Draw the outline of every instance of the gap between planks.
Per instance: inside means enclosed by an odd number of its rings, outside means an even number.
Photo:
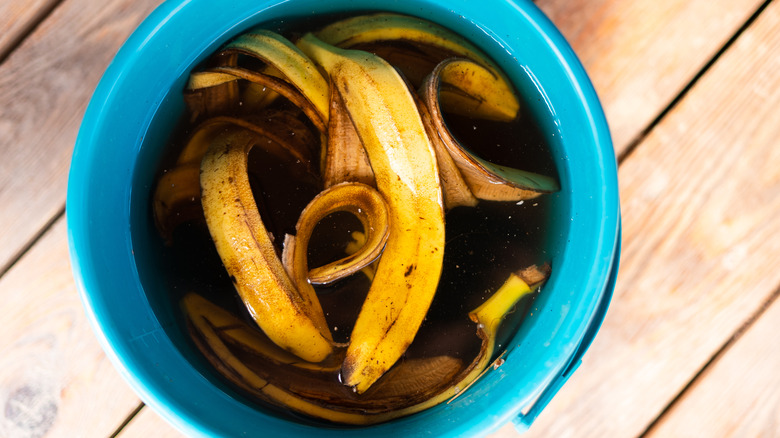
[[[659,413],[656,417],[638,437],[641,438],[649,436],[667,413],[671,411],[689,392],[709,369],[721,359],[742,337],[766,312],[777,300],[780,295],[780,284],[778,287],[767,299],[733,334],[709,359],[680,391]]]
[[[58,220],[64,216],[65,212],[65,205],[63,204],[51,218],[40,228],[36,234],[34,234],[26,244],[22,246],[16,254],[10,258],[6,265],[0,267],[0,280],[8,272],[12,269],[14,265],[22,259],[27,252],[49,231]]]
[[[129,414],[110,436],[110,438],[116,438],[127,425],[138,415],[145,406],[144,402],[140,401],[138,406]]]
[[[739,38],[755,21],[773,0],[765,0],[745,22],[715,54],[692,78],[675,97],[671,100],[669,104],[659,112],[658,116],[649,123],[626,147],[617,157],[618,164],[624,162],[632,153],[644,140],[661,122],[685,97],[695,85]]]

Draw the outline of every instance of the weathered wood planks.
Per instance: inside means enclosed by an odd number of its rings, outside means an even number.
[[[624,249],[616,294],[604,325],[581,367],[531,429],[527,437],[571,437],[636,436],[641,434],[722,346],[773,295],[780,284],[780,215],[780,147],[780,112],[777,105],[780,100],[780,3],[772,3],[765,11],[620,167],[624,225]],[[729,426],[751,431],[752,415],[729,419]],[[705,373],[698,386],[717,386],[722,380],[708,385],[707,380],[724,372]],[[777,378],[755,376],[778,392]],[[765,396],[741,400],[743,412]],[[720,405],[709,392],[713,410]],[[510,429],[503,429],[502,436],[511,436]],[[681,418],[673,421],[678,424],[689,420]],[[745,378],[742,371],[733,378]],[[679,436],[661,433],[657,436]]]
[[[31,0],[27,1],[15,0],[0,2],[0,60],[14,49],[17,42],[34,26],[39,22],[44,15],[50,11],[53,6],[57,4],[60,0]]]
[[[696,382],[648,434],[648,438],[676,437],[681,438],[716,437],[728,438],[755,437],[771,437],[780,435],[780,355],[780,351],[776,347],[778,334],[780,330],[780,300],[776,300],[766,312],[721,358],[705,371]]]
[[[632,140],[648,126],[712,57],[757,8],[764,0],[644,0],[626,1],[604,0],[573,1],[567,0],[537,0],[537,4],[561,30],[579,56],[590,76],[605,108],[617,153],[623,152]]]
[[[774,301],[753,325],[709,368],[698,378],[694,384],[650,432],[649,437],[686,437],[717,436],[724,437],[777,436],[780,432],[780,352],[778,338],[780,331],[780,299]],[[743,165],[766,163],[755,167],[757,174],[752,180],[761,184],[747,186],[752,189],[765,191],[764,195],[755,195],[734,204],[733,224],[717,231],[729,233],[736,229],[742,238],[745,222],[769,220],[760,216],[755,203],[765,199],[769,208],[774,207],[775,216],[780,209],[780,98],[780,4],[774,2],[759,18],[750,34],[740,41],[734,53],[724,60],[736,63],[744,62],[744,67],[729,75],[730,82],[741,82],[742,86],[734,89],[732,97],[746,115],[730,122],[731,131],[745,130],[753,133],[748,140],[751,144],[764,144],[766,155]],[[760,263],[773,265],[778,269],[778,237],[761,234],[768,237],[764,244],[766,251],[774,249],[775,255]],[[753,266],[738,266],[747,270],[748,282],[759,281],[760,272],[754,272]],[[774,106],[774,111],[753,111],[760,101],[767,107]],[[775,217],[773,231],[779,231]],[[737,246],[736,252],[750,249]],[[736,140],[733,134],[725,138]]]
[[[68,0],[57,8],[0,66],[0,184],[0,268],[0,274],[33,237],[63,208],[70,157],[82,114],[99,78],[120,45],[134,28],[160,2],[156,0],[94,2],[87,0]]]
[[[106,437],[115,431],[138,404],[138,398],[122,380],[101,349],[89,325],[76,291],[69,263],[65,219],[60,219],[46,234],[0,281],[0,298],[4,309],[13,309],[3,315],[3,326],[0,332],[0,436],[5,437]]]

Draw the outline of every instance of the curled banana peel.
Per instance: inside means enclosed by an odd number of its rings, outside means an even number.
[[[380,58],[366,52],[345,50],[324,43],[312,34],[307,34],[298,41],[298,46],[329,73],[332,86],[337,89],[367,153],[375,176],[377,188],[388,204],[390,231],[385,249],[377,267],[374,280],[355,324],[342,370],[343,383],[363,393],[398,360],[412,341],[427,312],[436,290],[442,267],[444,247],[444,210],[435,154],[427,136],[413,97],[403,79],[394,68]]]
[[[238,105],[240,97],[240,91],[237,78],[231,75],[209,72],[193,72],[190,76],[188,83],[183,95],[190,117],[190,123],[212,117],[233,112]]]
[[[184,297],[181,303],[196,344],[210,362],[227,378],[247,391],[269,402],[318,419],[339,423],[361,425],[380,423],[413,414],[445,402],[450,402],[492,368],[487,367],[494,358],[497,333],[504,318],[522,298],[538,289],[545,282],[550,268],[533,266],[512,274],[500,288],[480,306],[468,315],[476,326],[476,334],[480,344],[479,352],[470,364],[448,356],[408,359],[397,364],[389,371],[387,376],[361,396],[351,392],[332,378],[338,371],[338,360],[343,358],[344,350],[339,348],[328,361],[320,364],[302,362],[270,342],[261,334],[231,314],[198,295],[191,293]]]
[[[264,226],[252,193],[248,177],[247,158],[249,152],[261,138],[246,130],[234,130],[219,134],[212,142],[201,163],[201,200],[207,225],[220,257],[239,295],[258,325],[274,343],[303,359],[312,362],[320,362],[332,353],[332,338],[313,287],[307,283],[300,283],[298,288],[289,277],[276,253],[271,236]]]
[[[479,199],[495,201],[516,201],[534,198],[544,193],[550,193],[560,190],[557,182],[551,177],[527,171],[501,166],[480,158],[471,152],[455,138],[444,122],[441,91],[447,87],[452,112],[473,112],[475,116],[481,114],[486,118],[500,119],[504,117],[510,118],[513,111],[504,104],[504,96],[512,90],[504,87],[504,82],[477,63],[466,59],[449,59],[439,64],[423,83],[420,91],[421,97],[430,113],[433,125],[446,149],[454,161],[473,195]]]
[[[287,270],[292,276],[299,287],[303,287],[303,283],[326,285],[358,272],[376,260],[384,249],[389,234],[388,211],[383,197],[374,189],[363,184],[349,182],[333,186],[317,195],[302,212],[296,227],[296,236],[287,236],[285,240],[283,256]],[[363,239],[360,245],[346,257],[317,268],[308,269],[307,256],[308,243],[317,224],[327,216],[337,212],[348,212],[358,218],[364,230]]]

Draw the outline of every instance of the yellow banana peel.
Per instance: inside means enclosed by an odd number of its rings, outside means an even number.
[[[427,136],[414,100],[405,82],[394,68],[379,58],[366,52],[339,49],[324,43],[310,33],[299,39],[298,46],[328,73],[332,84],[338,91],[369,157],[378,189],[388,204],[390,231],[385,249],[377,267],[374,280],[355,324],[342,370],[343,382],[360,393],[364,392],[398,360],[412,341],[427,312],[436,290],[441,272],[444,248],[444,220],[443,203],[434,151]]]
[[[239,295],[257,324],[276,344],[307,361],[320,362],[332,353],[332,338],[319,302],[311,285],[307,283],[296,286],[289,277],[275,251],[271,236],[265,227],[261,218],[250,187],[247,166],[247,154],[258,143],[258,137],[247,130],[235,130],[220,134],[214,139],[201,164],[201,200],[207,225],[221,259]]]

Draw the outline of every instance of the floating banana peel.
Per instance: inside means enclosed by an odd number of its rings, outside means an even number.
[[[238,37],[223,49],[222,53],[230,53],[235,52],[249,55],[259,59],[275,69],[281,77],[298,89],[317,109],[323,121],[327,123],[329,111],[329,92],[328,84],[315,65],[293,44],[289,40],[274,32],[262,29],[256,29]]]
[[[520,105],[507,78],[482,52],[460,36],[425,20],[394,14],[373,14],[339,21],[298,39],[296,45],[274,32],[256,29],[231,41],[205,71],[192,73],[185,95],[192,120],[208,119],[195,129],[170,168],[160,178],[153,198],[155,221],[167,240],[176,226],[199,215],[204,218],[218,252],[240,298],[263,334],[204,299],[191,294],[181,302],[197,345],[224,376],[260,398],[310,416],[340,423],[373,424],[413,413],[455,397],[483,373],[494,354],[496,332],[503,317],[522,296],[538,288],[548,276],[549,268],[532,268],[513,274],[489,300],[471,313],[481,344],[479,355],[469,365],[448,356],[400,359],[413,341],[433,299],[442,269],[445,238],[444,210],[460,206],[475,206],[479,200],[518,201],[558,190],[557,182],[549,177],[488,162],[475,155],[455,138],[444,121],[445,112],[510,124],[519,118]],[[247,156],[254,146],[291,162],[321,184],[323,191],[301,212],[294,236],[286,235],[280,252],[258,211],[249,182]],[[313,285],[328,285],[361,271],[372,281],[347,345],[335,343]],[[357,217],[364,230],[354,232],[343,259],[317,267],[308,266],[308,245],[318,223],[329,214],[345,211]],[[263,62],[257,71],[242,64],[248,55]]]
[[[436,64],[448,58],[458,57],[471,59],[490,69],[509,86],[509,82],[500,70],[494,66],[487,55],[461,36],[432,22],[415,17],[391,13],[377,13],[348,18],[329,25],[314,33],[318,38],[328,44],[342,48],[359,49],[374,52],[401,70],[416,88]],[[514,102],[518,108],[516,96],[510,96],[509,100]]]
[[[299,47],[328,72],[332,86],[337,89],[368,155],[378,188],[388,204],[390,231],[386,247],[377,267],[374,280],[355,324],[342,370],[343,383],[363,393],[398,360],[412,341],[427,312],[436,290],[441,272],[444,248],[444,212],[435,154],[426,133],[414,100],[404,80],[393,67],[377,57],[366,52],[339,49],[324,43],[311,34],[306,34],[298,42]]]
[[[247,164],[248,152],[258,143],[258,137],[245,130],[236,130],[221,134],[214,139],[201,164],[201,200],[208,228],[221,259],[246,307],[259,326],[276,344],[307,361],[320,362],[332,353],[332,338],[314,290],[309,283],[299,283],[297,287],[289,277],[276,253],[271,236],[266,229],[260,216],[249,183]]]
[[[302,212],[296,228],[296,237],[289,236],[285,241],[283,258],[287,269],[299,285],[308,282],[314,284],[329,284],[353,274],[375,261],[383,251],[389,235],[388,212],[384,199],[374,188],[358,183],[342,183],[323,191],[312,200]],[[365,232],[362,245],[346,257],[314,269],[307,269],[307,250],[309,240],[317,224],[327,216],[336,212],[349,212],[359,219]]]
[[[480,306],[468,314],[476,326],[476,334],[480,344],[479,352],[470,364],[448,356],[409,359],[398,364],[389,371],[386,379],[380,381],[364,394],[360,395],[348,391],[333,378],[337,369],[332,360],[322,364],[300,362],[229,313],[196,294],[188,294],[181,303],[197,345],[208,359],[224,376],[249,392],[272,403],[315,418],[345,424],[374,424],[409,415],[445,402],[451,402],[489,370],[488,366],[494,358],[497,334],[502,322],[522,298],[538,289],[549,275],[549,266],[532,266],[512,274],[500,288]],[[338,359],[344,356],[342,349],[333,356]]]
[[[452,134],[444,121],[442,103],[440,95],[442,88],[448,88],[449,102],[452,106],[451,112],[467,113],[471,111],[474,116],[482,115],[486,118],[499,119],[503,117],[510,118],[513,111],[504,104],[504,96],[511,91],[506,89],[502,80],[477,63],[464,59],[449,59],[439,64],[421,86],[421,96],[430,113],[433,124],[447,150],[459,169],[473,195],[479,199],[495,201],[517,201],[534,198],[544,193],[552,193],[559,189],[557,182],[552,178],[544,175],[494,164],[478,157],[461,144]]]

